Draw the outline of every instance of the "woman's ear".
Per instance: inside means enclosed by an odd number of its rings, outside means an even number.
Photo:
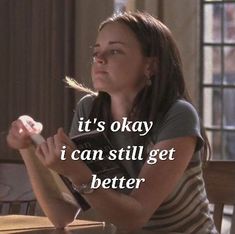
[[[157,73],[158,65],[158,61],[157,57],[148,57],[147,60],[145,69],[145,73],[146,77],[151,77],[155,74]]]

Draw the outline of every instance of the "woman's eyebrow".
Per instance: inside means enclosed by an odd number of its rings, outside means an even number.
[[[116,44],[120,44],[125,46],[128,45],[124,42],[120,41],[109,41],[109,43],[107,44],[111,45]],[[95,45],[94,43],[93,48],[100,47],[100,44],[98,43],[96,44]]]
[[[126,43],[121,41],[110,41],[109,44],[119,44],[126,45]]]

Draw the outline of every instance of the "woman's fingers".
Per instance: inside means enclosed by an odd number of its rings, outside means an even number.
[[[38,155],[40,160],[43,161],[43,164],[49,166],[55,163],[59,158],[62,145],[57,135],[53,136],[55,137],[51,137],[47,138],[46,142],[44,142],[38,147],[37,148],[37,155]]]
[[[61,152],[62,146],[66,144],[64,144],[62,143],[60,138],[57,133],[54,137],[54,141],[55,149],[56,154],[60,154]]]
[[[80,163],[74,163],[74,162],[70,157],[66,158],[66,160],[61,159],[61,156],[62,152],[65,156],[65,152],[60,151],[62,150],[64,145],[66,146],[66,155],[67,153],[71,153],[73,149],[74,149],[72,144],[71,146],[71,142],[67,135],[64,133],[62,129],[59,129],[57,133],[52,137],[50,137],[44,142],[37,147],[35,152],[37,156],[44,166],[53,170],[60,174],[61,174],[68,177],[69,178],[75,178],[73,179],[77,181],[77,171],[81,172],[79,176],[81,176],[81,178],[85,178],[90,177],[91,172],[89,168],[83,163],[80,160]]]
[[[36,155],[43,164],[45,165],[45,157],[46,157],[42,151],[41,146],[42,145],[38,145],[36,148],[35,153]]]
[[[63,129],[64,128],[59,128],[57,132],[59,139],[60,137],[61,142],[65,144],[66,145],[71,145],[71,141],[67,135],[65,133]]]
[[[30,136],[29,138],[29,134],[21,122],[22,121],[17,120],[13,122],[12,121],[11,127],[9,130],[7,137],[7,141],[10,147],[17,149],[28,147],[32,142]]]
[[[41,152],[44,156],[44,160],[45,159],[49,157],[49,151],[48,147],[47,142],[42,142],[44,143],[40,144],[40,148]]]
[[[31,140],[30,135],[28,131],[20,120],[19,120],[12,122],[12,128],[11,126],[10,132],[15,138],[20,140],[23,141],[31,142]]]
[[[48,140],[47,138],[47,141],[44,142],[37,147],[35,152],[40,161],[42,162],[44,166],[49,167],[53,164],[51,163],[54,162],[54,158],[55,158],[54,154],[51,154],[51,149],[49,149]]]
[[[72,168],[68,169],[67,166],[69,162],[70,161],[66,161],[67,163],[61,161],[61,151],[63,148],[63,146],[66,146],[66,150],[70,153],[73,149],[73,144],[66,134],[64,132],[62,128],[60,128],[57,133],[52,137],[47,138],[47,140],[41,144],[36,148],[36,154],[39,159],[43,164],[43,165],[63,174],[66,170],[70,170]],[[67,171],[66,174],[68,174]]]
[[[28,130],[20,119],[19,119],[15,121],[15,125],[18,127],[20,135],[21,133],[22,135],[22,133],[26,135],[29,135],[30,132]]]
[[[65,133],[63,129],[64,128],[59,128],[57,132],[58,135],[60,140],[61,140],[62,144],[62,145],[66,145],[68,149],[70,146],[71,150],[76,149],[76,146],[75,145],[71,140]]]
[[[48,138],[47,139],[47,144],[48,150],[50,155],[54,155],[55,154],[55,150],[54,137],[50,137]]]

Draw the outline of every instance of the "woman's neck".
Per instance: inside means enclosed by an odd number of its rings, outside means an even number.
[[[132,108],[134,99],[134,97],[125,96],[121,95],[123,96],[111,96],[111,111],[113,119],[117,121],[122,121],[123,116],[124,117],[128,117]]]

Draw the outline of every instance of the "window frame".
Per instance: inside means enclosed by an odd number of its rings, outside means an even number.
[[[224,40],[225,32],[224,28],[225,12],[225,4],[230,3],[235,4],[235,0],[228,0],[212,1],[200,0],[200,59],[200,71],[199,94],[199,109],[203,122],[205,124],[204,107],[204,92],[205,88],[211,88],[212,91],[216,89],[220,89],[222,94],[221,99],[222,107],[220,115],[221,119],[220,127],[214,126],[208,126],[204,125],[207,132],[211,132],[213,134],[217,132],[221,133],[220,139],[221,143],[220,152],[220,160],[226,159],[225,154],[226,154],[225,149],[225,142],[224,135],[227,133],[235,133],[235,126],[231,127],[226,127],[224,119],[225,108],[224,101],[224,90],[229,88],[235,90],[235,84],[225,84],[224,80],[225,78],[225,62],[224,47],[228,46],[235,47],[235,42],[225,42]],[[205,16],[204,14],[205,6],[209,4],[211,5],[220,4],[222,7],[222,15],[220,23],[221,23],[221,42],[206,42],[204,35],[204,29]],[[214,84],[213,82],[209,83],[204,83],[204,67],[205,57],[204,48],[206,47],[220,47],[220,51],[221,79],[220,84]],[[235,160],[235,155],[233,155],[233,160]],[[212,157],[213,160],[213,154]]]

